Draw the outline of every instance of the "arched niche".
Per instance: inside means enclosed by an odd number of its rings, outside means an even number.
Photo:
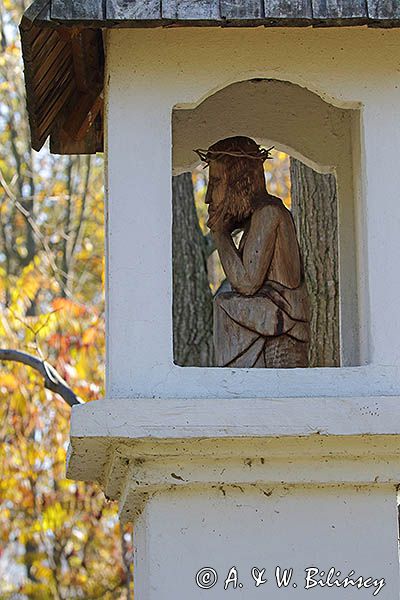
[[[365,356],[365,350],[360,348],[359,324],[356,238],[358,233],[357,221],[359,188],[360,152],[360,113],[358,109],[339,108],[323,100],[319,95],[294,83],[269,79],[252,79],[231,84],[210,96],[194,108],[181,106],[173,110],[172,119],[173,145],[173,174],[178,174],[192,169],[199,163],[193,148],[206,148],[217,140],[234,135],[250,136],[265,145],[272,145],[301,160],[321,173],[334,172],[337,178],[339,227],[340,295],[341,366],[355,366],[359,364],[361,350]]]

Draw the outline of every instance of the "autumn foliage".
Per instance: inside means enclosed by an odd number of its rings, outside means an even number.
[[[25,107],[21,60],[17,29],[24,1],[6,0],[0,4],[0,32],[1,36],[0,79],[0,347],[22,350],[48,361],[83,400],[92,401],[102,397],[104,384],[104,332],[103,255],[104,235],[102,157],[56,157],[43,150],[38,154],[31,151]],[[107,502],[98,486],[70,481],[64,478],[70,409],[58,396],[44,389],[42,376],[24,365],[9,362],[0,364],[0,598],[64,599],[75,598],[121,599],[130,597],[131,531],[120,531],[116,506]]]

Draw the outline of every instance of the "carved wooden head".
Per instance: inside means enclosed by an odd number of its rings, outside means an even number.
[[[208,210],[209,216],[208,225],[211,229],[222,228],[232,230],[240,227],[253,210],[254,204],[253,200],[261,193],[265,193],[265,183],[263,163],[268,156],[268,151],[260,148],[256,142],[250,138],[242,136],[237,136],[218,141],[205,152],[202,157],[209,165],[209,181],[206,198],[206,202],[209,206]]]

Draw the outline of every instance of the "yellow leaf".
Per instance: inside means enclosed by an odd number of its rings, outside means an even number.
[[[2,372],[0,370],[0,387],[4,387],[9,391],[14,391],[19,388],[20,383],[15,377],[12,373],[8,373]]]

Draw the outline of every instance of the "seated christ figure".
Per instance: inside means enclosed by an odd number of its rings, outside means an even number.
[[[270,155],[250,138],[238,136],[219,141],[206,150],[195,151],[209,166],[209,182],[206,197],[208,208],[208,224],[217,248],[227,279],[214,298],[214,340],[216,365],[226,367],[251,367],[278,368],[307,367],[310,331],[308,299],[301,256],[292,215],[279,198],[270,195],[266,188],[263,163]],[[238,248],[232,237],[241,231],[242,235]]]

